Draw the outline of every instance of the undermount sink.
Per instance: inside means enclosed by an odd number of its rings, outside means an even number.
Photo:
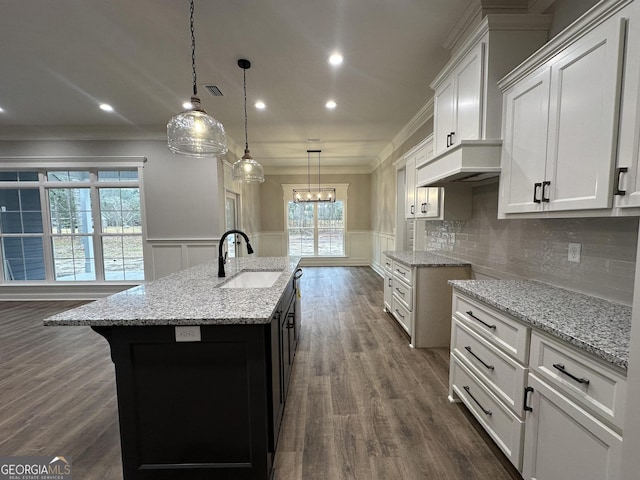
[[[219,286],[219,288],[268,288],[272,286],[282,273],[282,271],[243,271],[230,279],[226,282]]]

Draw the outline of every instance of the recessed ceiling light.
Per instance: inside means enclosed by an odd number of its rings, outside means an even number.
[[[343,61],[343,56],[339,53],[333,53],[329,58],[329,60],[328,60],[330,64],[335,66],[340,65]]]
[[[0,108],[0,113],[3,112],[4,112],[4,110],[1,106]]]
[[[107,112],[111,112],[113,111],[113,107],[111,105],[104,103],[102,104],[100,104],[99,108],[104,111]]]
[[[327,109],[335,109],[337,105],[335,101],[334,100],[330,100],[328,101],[327,101],[326,105],[325,105]]]
[[[266,106],[264,102],[262,101],[257,101],[255,104],[255,106],[256,108],[261,110],[266,108]]]
[[[186,110],[191,110],[193,107],[192,103],[188,101],[185,101],[182,105],[182,107]]]

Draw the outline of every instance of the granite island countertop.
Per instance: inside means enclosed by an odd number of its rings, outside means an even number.
[[[498,280],[452,280],[448,283],[459,291],[509,314],[519,320],[554,336],[580,349],[626,370],[628,365],[631,324],[631,307],[584,294],[571,291],[534,281]]]
[[[471,266],[471,263],[454,259],[433,251],[384,251],[383,254],[392,259],[410,267],[440,267],[463,266]]]
[[[287,286],[300,262],[300,257],[242,257],[228,260],[225,266],[226,277],[217,277],[218,263],[214,262],[195,266],[190,268],[58,314],[44,320],[44,326],[142,326],[187,325],[264,324],[269,322]],[[283,271],[270,288],[216,288],[242,271]]]

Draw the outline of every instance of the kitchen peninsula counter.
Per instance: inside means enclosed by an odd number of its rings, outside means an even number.
[[[456,266],[471,267],[471,263],[459,260],[431,251],[384,251],[383,254],[396,261],[410,267],[451,267]]]
[[[300,327],[300,314],[296,283],[300,256],[230,259],[225,266],[227,277],[219,278],[217,262],[193,267],[46,319],[44,323],[50,326],[88,326],[108,340],[115,368],[124,480],[203,480],[213,478],[244,480],[270,480],[273,475],[273,464]],[[281,272],[270,287],[246,288],[237,275],[246,271]],[[225,282],[234,282],[234,288],[220,288]]]
[[[456,289],[487,304],[507,313],[521,321],[556,337],[611,364],[626,370],[628,365],[631,324],[631,307],[595,297],[534,281],[500,280],[455,280],[448,282]]]

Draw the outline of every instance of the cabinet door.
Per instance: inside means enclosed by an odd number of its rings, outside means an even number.
[[[529,395],[529,404],[532,410],[527,414],[525,432],[523,476],[525,480],[613,480],[618,478],[619,465],[621,456],[622,438],[557,391],[538,379],[535,375],[530,374],[528,383],[534,390]]]
[[[549,132],[545,181],[550,182],[544,189],[544,199],[549,210],[567,210],[612,207],[612,180],[617,142],[618,113],[624,35],[624,23],[618,18],[612,18],[582,38],[555,59],[551,65]]]
[[[405,186],[406,190],[405,195],[405,214],[406,218],[414,218],[417,210],[416,205],[416,179],[415,156],[413,156],[407,160],[405,168]]]
[[[440,197],[441,187],[430,187],[426,188],[425,199],[426,207],[423,216],[426,218],[436,218],[440,216],[441,212],[441,204]]]
[[[629,15],[627,27],[627,36],[625,60],[624,85],[620,127],[620,137],[618,153],[618,167],[626,168],[626,172],[621,172],[614,179],[615,206],[622,207],[640,207],[640,201],[640,64],[640,2],[634,2],[625,9],[625,14]]]
[[[451,144],[456,144],[463,140],[476,140],[481,138],[481,124],[483,81],[483,73],[484,43],[479,43],[463,60],[459,67],[454,71],[455,98],[454,103],[454,127],[452,131]]]
[[[435,92],[434,97],[434,137],[433,142],[435,155],[440,154],[448,148],[448,142],[449,136],[454,128],[455,97],[454,76],[452,75],[441,84]]]
[[[516,85],[504,94],[504,134],[501,163],[499,213],[512,213],[538,211],[542,209],[541,190],[545,169],[547,137],[549,92],[550,68],[544,67],[528,79]]]
[[[393,275],[389,272],[385,270],[384,275],[384,308],[387,312],[391,311],[392,300],[393,284]]]

